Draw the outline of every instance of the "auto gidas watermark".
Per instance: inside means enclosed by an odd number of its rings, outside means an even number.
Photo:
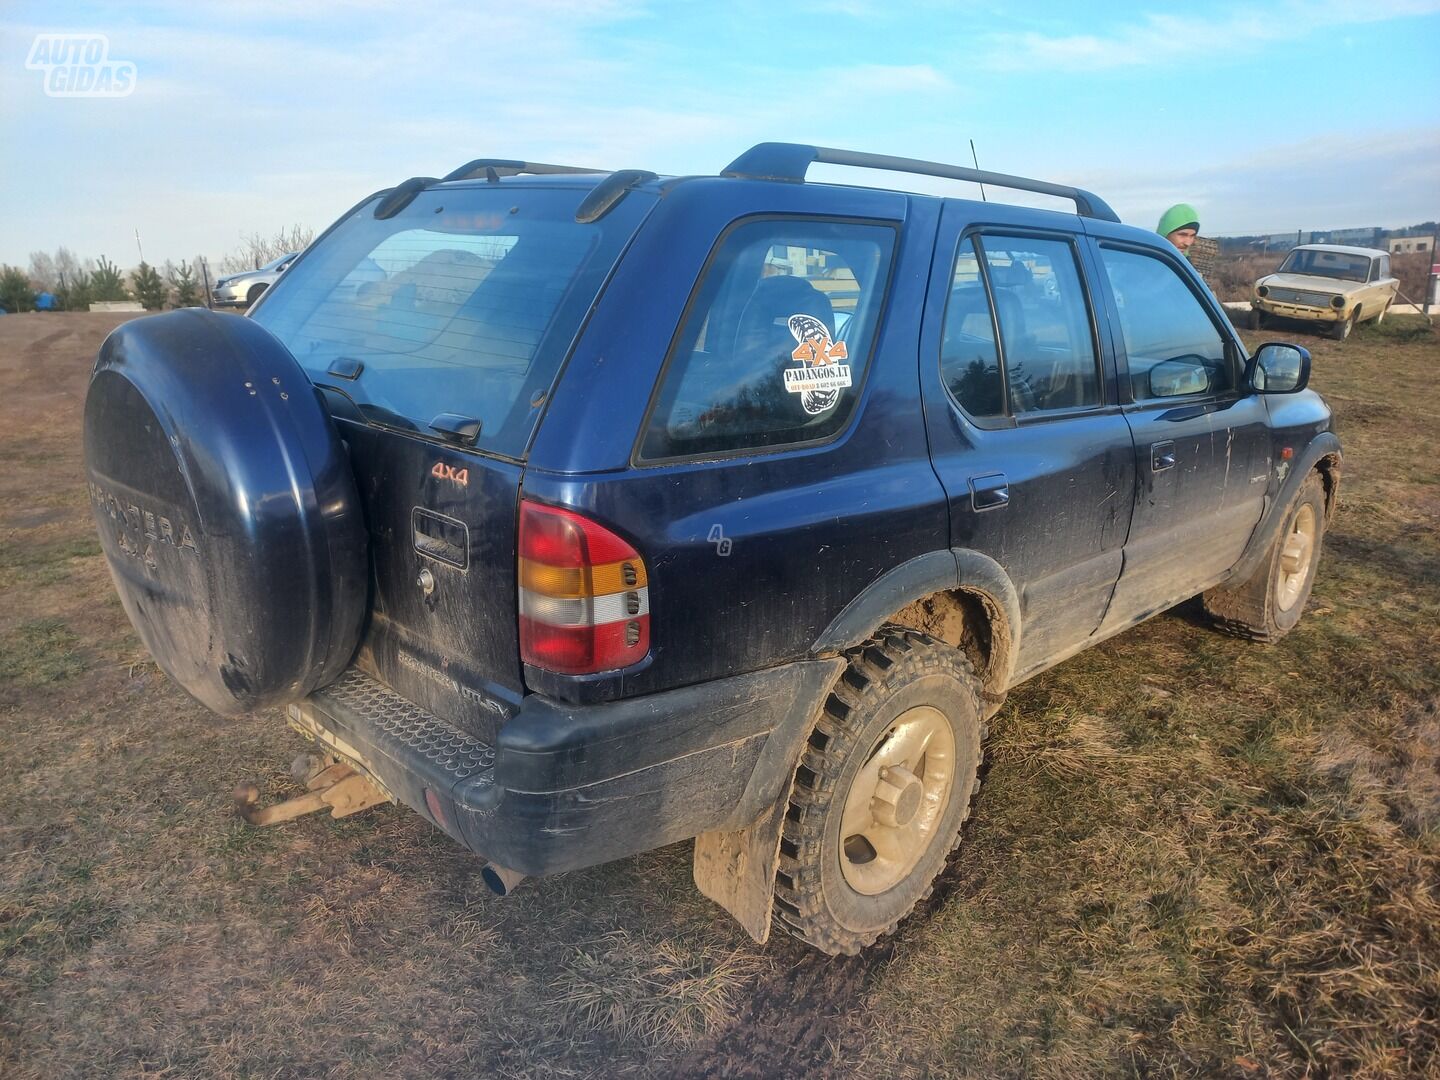
[[[134,92],[138,69],[133,61],[110,59],[107,35],[88,33],[40,33],[33,41],[26,60],[25,68],[43,72],[43,92],[50,97],[125,97]]]

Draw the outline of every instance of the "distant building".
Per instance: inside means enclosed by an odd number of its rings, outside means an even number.
[[[1407,237],[1392,237],[1387,240],[1388,251],[1392,254],[1397,254],[1419,252],[1429,252],[1434,250],[1433,237],[1429,236],[1409,236]]]
[[[1311,242],[1368,247],[1375,248],[1378,244],[1383,231],[1377,227],[1338,229],[1314,233]]]

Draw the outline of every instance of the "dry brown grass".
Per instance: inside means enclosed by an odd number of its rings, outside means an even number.
[[[254,775],[271,796],[290,789],[285,765],[298,743],[275,715],[219,721],[169,686],[136,645],[93,546],[79,474],[77,424],[86,364],[109,320],[94,315],[0,319],[0,1045],[0,1073],[9,1076],[643,1076],[710,1075],[1418,1077],[1440,1072],[1440,909],[1440,465],[1429,447],[1440,426],[1440,344],[1398,319],[1339,343],[1303,336],[1346,443],[1345,497],[1307,617],[1288,639],[1268,649],[1217,635],[1187,606],[1079,656],[1020,688],[997,719],[985,789],[960,855],[927,906],[875,952],[832,961],[781,938],[760,950],[691,887],[687,844],[541,882],[498,901],[478,881],[475,861],[413,815],[394,808],[255,831],[229,816],[227,790]]]

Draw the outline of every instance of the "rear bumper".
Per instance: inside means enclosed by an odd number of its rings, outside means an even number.
[[[370,774],[386,791],[470,849],[496,863],[532,875],[558,873],[656,848],[721,826],[736,827],[751,820],[780,795],[793,770],[793,754],[843,661],[829,659],[806,661],[644,697],[588,706],[571,706],[531,694],[491,747],[420,708],[357,669],[288,710],[292,724]]]

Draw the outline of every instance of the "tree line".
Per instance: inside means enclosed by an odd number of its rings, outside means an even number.
[[[205,305],[203,290],[209,267],[201,257],[154,266],[143,260],[127,274],[104,256],[82,259],[63,246],[52,253],[41,251],[31,253],[28,269],[9,265],[0,266],[0,309],[10,313],[36,310],[39,300],[48,294],[48,305],[51,310],[86,311],[92,302],[136,300],[147,310]],[[313,230],[297,224],[267,236],[258,232],[243,233],[240,246],[222,258],[217,265],[221,275],[257,269],[284,254],[305,249],[313,238]]]

